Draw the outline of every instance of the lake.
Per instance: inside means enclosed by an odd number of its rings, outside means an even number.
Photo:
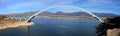
[[[62,19],[48,18],[35,18],[32,20],[34,23],[34,25],[32,26],[23,26],[15,28],[9,28],[4,30],[0,30],[0,36],[95,36],[95,26],[99,24],[100,22],[96,20],[82,19]]]

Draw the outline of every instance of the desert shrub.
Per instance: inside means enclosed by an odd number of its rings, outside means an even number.
[[[5,17],[6,16],[0,16],[0,20],[3,20]]]

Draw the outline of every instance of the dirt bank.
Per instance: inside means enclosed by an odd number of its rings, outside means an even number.
[[[31,22],[27,23],[25,20],[21,20],[20,22],[20,20],[16,20],[8,18],[1,16],[0,17],[0,30],[3,29],[14,27],[25,26],[30,26],[34,24]]]

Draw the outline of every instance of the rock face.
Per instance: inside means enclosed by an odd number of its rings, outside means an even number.
[[[107,36],[120,36],[120,29],[113,28],[115,29],[108,29],[107,32]]]
[[[120,16],[112,18],[110,18],[106,19],[104,23],[101,23],[101,24],[97,26],[96,31],[96,36],[120,36]],[[113,33],[114,33],[114,34],[113,35]]]

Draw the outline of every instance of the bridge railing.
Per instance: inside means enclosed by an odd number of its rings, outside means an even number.
[[[8,18],[16,20],[26,20],[31,16],[5,16]]]

